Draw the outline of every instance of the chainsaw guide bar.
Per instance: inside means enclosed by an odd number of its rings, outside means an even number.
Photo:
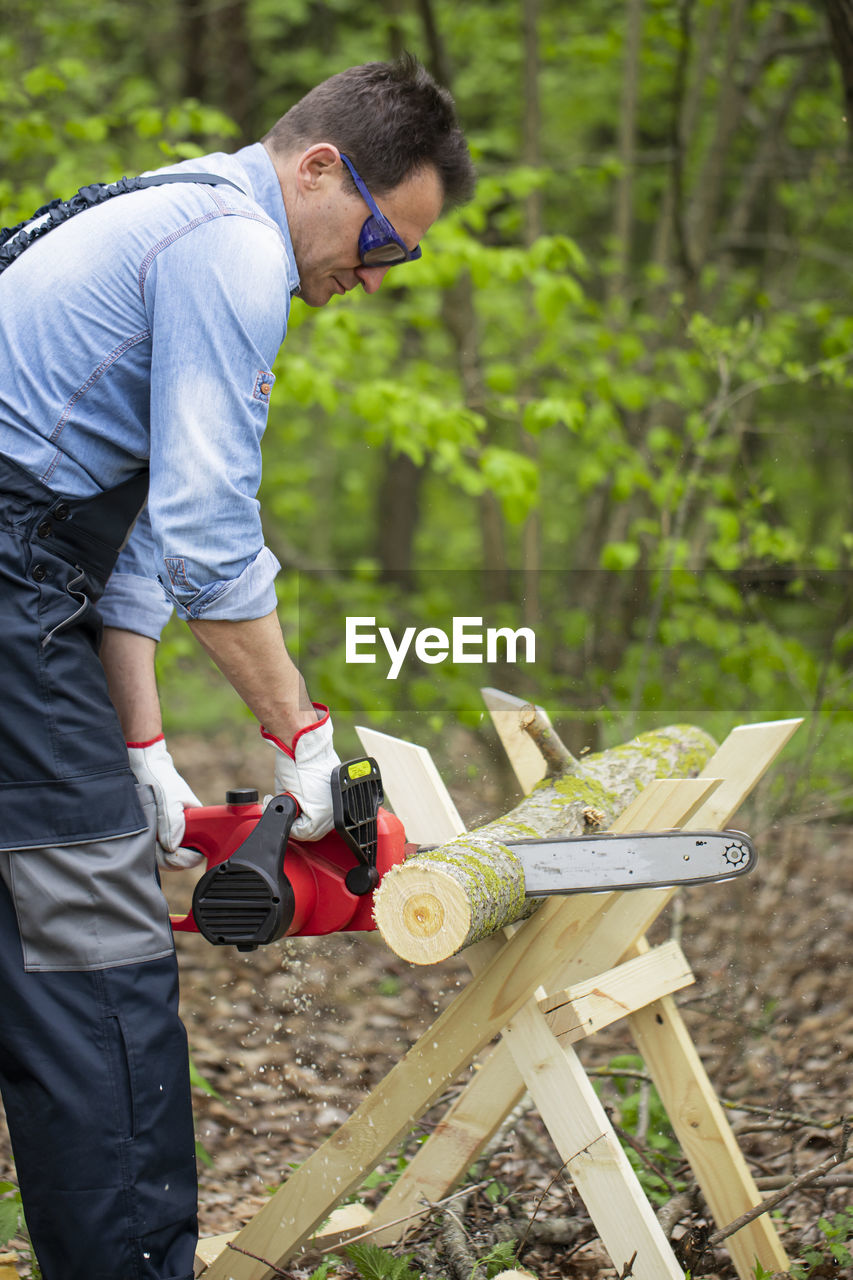
[[[605,892],[646,888],[662,888],[722,881],[747,873],[756,865],[757,855],[749,837],[739,831],[691,831],[676,830],[656,833],[610,834],[570,837],[556,837],[504,842],[522,861],[525,879],[525,897],[536,897],[579,892]]]

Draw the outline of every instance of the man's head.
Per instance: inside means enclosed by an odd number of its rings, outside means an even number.
[[[375,241],[383,215],[407,251],[412,251],[443,209],[464,202],[473,192],[475,176],[465,140],[456,120],[453,100],[411,56],[405,55],[395,63],[373,63],[351,68],[321,83],[291,108],[263,138],[281,182],[301,283],[301,296],[310,305],[323,305],[335,292],[345,292],[361,283],[368,293],[378,289],[388,267],[371,265],[371,254],[364,261],[358,250]],[[364,228],[378,207],[380,217]]]

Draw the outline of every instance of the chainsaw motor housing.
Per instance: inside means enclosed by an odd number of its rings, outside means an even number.
[[[171,918],[175,932],[199,932],[213,945],[233,945],[245,952],[283,937],[324,935],[337,932],[374,930],[373,893],[384,874],[411,853],[400,821],[381,806],[383,794],[378,766],[370,757],[338,765],[331,780],[336,829],[315,842],[292,839],[290,832],[299,810],[291,795],[275,795],[264,808],[254,790],[228,791],[224,805],[187,809],[184,847],[195,849],[206,858],[207,869],[195,886],[191,911],[186,916]]]

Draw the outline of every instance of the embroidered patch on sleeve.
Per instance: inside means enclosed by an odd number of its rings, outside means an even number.
[[[262,370],[258,372],[254,387],[253,398],[268,403],[271,391],[275,381],[275,377],[272,372]]]

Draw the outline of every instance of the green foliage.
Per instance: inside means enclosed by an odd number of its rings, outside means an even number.
[[[451,723],[479,724],[479,685],[499,683],[572,719],[573,746],[603,746],[667,718],[694,720],[722,735],[739,719],[804,715],[809,723],[786,754],[788,803],[849,811],[853,549],[848,411],[853,379],[853,315],[845,292],[851,195],[838,73],[806,50],[824,31],[816,6],[776,6],[787,39],[765,58],[763,7],[752,2],[733,64],[710,3],[692,6],[689,30],[675,0],[645,8],[639,56],[638,163],[629,169],[619,147],[627,26],[618,14],[603,26],[596,6],[544,0],[539,13],[538,156],[523,145],[533,89],[525,81],[519,10],[507,4],[434,0],[430,10],[481,176],[475,200],[431,229],[422,259],[390,274],[377,297],[348,296],[312,313],[295,301],[270,412],[261,495],[268,541],[285,564],[309,567],[280,585],[281,614],[315,698],[332,703],[339,734],[359,719],[441,744]],[[250,139],[323,75],[405,45],[428,60],[436,50],[417,5],[363,11],[345,0],[321,8],[304,0],[247,0],[233,11],[227,52],[206,9],[154,3],[10,0],[0,46],[0,221],[13,222],[56,193],[239,141],[235,117]],[[392,683],[381,666],[347,666],[342,658],[344,616],[441,626],[460,614],[483,616],[485,625],[536,626],[536,666],[410,668]],[[246,714],[177,623],[160,646],[167,728],[245,730]],[[613,210],[627,197],[629,242],[619,242]],[[412,491],[394,491],[400,459],[409,460]],[[241,97],[230,71],[242,60],[249,86]],[[729,92],[747,66],[741,101]]]
[[[20,1191],[13,1182],[0,1182],[0,1247],[4,1246],[18,1234],[23,1225],[23,1214]]]
[[[190,1055],[189,1065],[190,1069],[190,1083],[192,1087],[197,1088],[208,1095],[222,1101],[221,1095],[202,1073],[197,1066],[191,1054]],[[197,1158],[208,1167],[213,1167],[214,1161],[210,1154],[200,1139],[195,1138],[195,1149]]]
[[[492,1246],[490,1250],[479,1259],[472,1270],[470,1280],[491,1280],[502,1272],[517,1267],[517,1242],[499,1242]]]
[[[26,1255],[24,1259],[29,1280],[41,1280],[41,1272],[32,1249],[24,1215],[21,1193],[16,1184],[9,1181],[0,1181],[0,1250],[16,1238],[24,1242]]]
[[[340,1261],[332,1255],[323,1261],[319,1266],[312,1271],[309,1280],[327,1280],[330,1274],[334,1275],[331,1269]]]
[[[806,1280],[820,1269],[823,1274],[827,1266],[842,1267],[853,1267],[853,1254],[847,1244],[853,1239],[853,1205],[841,1212],[835,1213],[831,1218],[821,1217],[817,1225],[823,1237],[823,1245],[809,1246],[802,1251],[803,1262],[791,1265],[791,1274],[794,1280]]]
[[[614,1074],[608,1081],[618,1094],[618,1113],[616,1120],[618,1127],[634,1137],[638,1137],[640,1117],[645,1115],[645,1126],[641,1144],[648,1157],[643,1160],[634,1146],[623,1140],[622,1145],[643,1189],[653,1204],[660,1206],[669,1202],[672,1195],[672,1183],[658,1175],[650,1164],[651,1159],[674,1167],[682,1161],[682,1154],[665,1109],[654,1086],[634,1079],[630,1074],[620,1075],[620,1071],[631,1073],[642,1072],[644,1065],[642,1059],[636,1055],[620,1055],[609,1061],[608,1070]],[[648,1093],[644,1101],[644,1089]]]
[[[350,1261],[356,1268],[362,1280],[419,1280],[420,1274],[409,1265],[413,1260],[414,1255],[405,1255],[399,1258],[373,1244],[367,1243],[357,1243],[346,1246],[345,1251]]]

